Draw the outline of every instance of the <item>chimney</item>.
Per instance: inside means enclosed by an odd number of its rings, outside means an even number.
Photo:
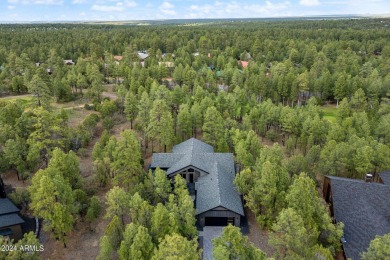
[[[372,182],[373,178],[373,175],[369,173],[368,172],[365,176],[365,182],[369,182],[368,183]]]

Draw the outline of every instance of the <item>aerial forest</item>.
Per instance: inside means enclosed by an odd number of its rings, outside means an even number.
[[[243,197],[246,210],[253,213],[260,228],[268,232],[272,256],[256,247],[231,226],[225,228],[222,236],[213,242],[215,259],[312,259],[318,255],[331,260],[340,250],[343,225],[333,223],[320,190],[325,175],[362,179],[368,173],[374,174],[390,168],[390,18],[298,21],[221,21],[213,23],[140,25],[90,24],[0,24],[0,172],[13,174],[27,188],[15,190],[9,197],[18,205],[43,220],[44,229],[66,250],[78,222],[88,226],[89,232],[96,232],[97,223],[107,223],[96,253],[97,259],[165,259],[179,255],[186,259],[198,259],[202,252],[198,248],[195,210],[184,179],[177,175],[173,186],[162,170],[148,171],[152,153],[170,152],[173,146],[194,136],[213,146],[216,152],[233,152],[238,171],[234,183]]]

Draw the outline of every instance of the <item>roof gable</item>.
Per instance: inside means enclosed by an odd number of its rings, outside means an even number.
[[[233,154],[229,153],[214,153],[214,147],[192,137],[186,141],[174,146],[172,154],[153,154],[151,166],[153,169],[158,167],[167,169],[167,175],[171,175],[175,173],[179,172],[188,167],[192,167],[206,173],[204,176],[200,176],[196,184],[197,195],[196,200],[196,205],[197,215],[220,206],[244,216],[244,213],[241,198],[233,183],[235,176],[235,168]]]

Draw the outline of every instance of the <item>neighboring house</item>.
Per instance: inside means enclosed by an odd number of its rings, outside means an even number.
[[[25,222],[19,215],[20,210],[7,198],[0,198],[0,236],[7,237],[5,238],[13,239],[17,241],[23,237],[22,229],[21,225]]]
[[[148,59],[149,54],[146,52],[140,52],[139,50],[138,55],[138,56],[142,63],[143,62],[144,62],[147,57]]]
[[[116,55],[112,58],[114,58],[115,62],[116,65],[120,65],[121,60],[122,62],[123,56],[119,55]]]
[[[248,61],[238,61],[238,64],[241,64],[242,68],[244,69],[248,67],[249,63]]]
[[[376,235],[382,235],[390,233],[390,172],[379,173],[379,183],[372,182],[372,175],[368,174],[365,180],[360,180],[328,176],[325,177],[323,189],[323,194],[326,201],[330,206],[331,216],[334,217],[335,221],[344,223],[344,235],[341,242],[343,247],[345,257],[355,260],[360,258],[360,254],[369,248],[370,241],[374,239]]]
[[[114,58],[114,60],[118,61],[118,62],[122,60],[123,58],[124,57],[120,55],[116,55],[112,58]]]
[[[175,175],[180,174],[187,182],[190,194],[195,196],[195,204],[197,220],[199,227],[232,224],[236,226],[240,226],[240,220],[244,213],[241,197],[233,183],[235,176],[235,166],[233,154],[229,153],[215,153],[213,147],[195,138],[192,138],[173,147],[172,153],[153,153],[150,169],[154,170],[158,167],[167,172],[167,177],[173,180]]]
[[[75,61],[74,63],[73,60],[64,60],[64,64],[67,65],[75,65]]]

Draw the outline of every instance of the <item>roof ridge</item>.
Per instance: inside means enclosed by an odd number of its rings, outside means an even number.
[[[218,166],[219,164],[217,160],[215,160],[216,171],[217,171],[216,177],[218,193],[218,199],[219,203],[217,204],[221,205],[221,192],[219,174]]]

